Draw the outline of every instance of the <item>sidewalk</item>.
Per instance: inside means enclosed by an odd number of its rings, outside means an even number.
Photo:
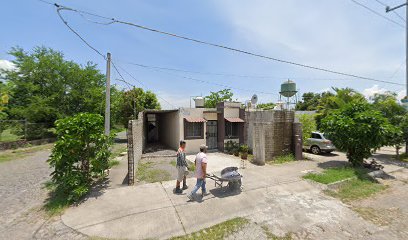
[[[186,194],[178,195],[173,194],[174,181],[141,185],[133,187],[126,187],[106,190],[101,196],[92,197],[77,207],[68,209],[62,217],[63,222],[68,226],[89,236],[95,236],[109,238],[142,239],[164,239],[193,232],[213,225],[235,217],[244,216],[249,218],[253,221],[261,223],[273,223],[270,228],[279,233],[308,231],[319,226],[325,226],[326,231],[321,232],[319,236],[334,236],[331,234],[341,234],[345,231],[350,232],[351,236],[359,236],[363,239],[369,233],[380,232],[379,228],[363,220],[339,201],[326,196],[314,185],[300,178],[306,170],[318,170],[322,160],[316,161],[302,161],[279,165],[254,166],[249,163],[247,169],[239,169],[243,177],[243,191],[235,196],[215,188],[212,180],[207,179],[207,186],[211,194],[207,196],[201,202],[188,202]],[[224,163],[228,165],[234,162],[239,166],[240,160],[232,156],[221,154],[209,154],[209,160],[217,164],[209,164],[209,170],[217,173]],[[188,179],[190,190],[196,179]]]

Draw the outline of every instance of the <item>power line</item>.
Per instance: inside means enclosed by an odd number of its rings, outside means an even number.
[[[398,12],[394,11],[392,11],[393,13],[405,23],[406,22],[405,18],[401,16]],[[387,7],[389,6],[381,1],[377,0],[376,0],[375,1],[385,7]]]
[[[145,84],[140,81],[127,71],[123,68],[119,66],[119,68],[127,74],[133,79],[137,82],[141,84],[143,86],[147,88],[148,88]],[[174,108],[179,108],[177,107],[176,106],[172,104],[168,101],[160,96],[156,94],[157,98],[158,97],[167,103]],[[124,81],[125,81],[123,77],[120,73],[116,67],[115,68],[116,70],[122,79]]]
[[[106,56],[94,47],[87,41],[76,31],[74,30],[62,16],[60,13],[61,10],[70,10],[69,8],[63,7],[57,4],[52,4],[55,5],[57,8],[57,12],[59,16],[63,23],[67,26],[69,30],[75,34],[78,38],[90,48],[94,51],[104,59],[106,60]],[[126,81],[116,66],[116,65],[112,60],[111,62],[116,72],[117,72],[120,77],[118,80],[123,82],[128,85],[128,86],[130,90],[132,86],[135,87],[135,86]],[[172,106],[176,108],[175,106],[163,98],[156,94],[156,96],[157,96]],[[49,3],[43,0],[38,0],[45,3]]]
[[[255,92],[263,94],[272,95],[278,95],[275,93],[268,92],[257,90],[246,89],[234,87],[227,85],[222,84],[209,81],[201,79],[199,79],[187,76],[176,74],[169,72],[164,71],[156,68],[147,67],[146,65],[140,65],[140,67],[144,67],[150,69],[151,69],[154,71],[161,72],[178,77],[182,78],[199,82],[208,84],[220,86],[224,88],[240,90],[241,91],[249,92],[253,93]]]
[[[228,77],[249,78],[270,79],[300,79],[321,80],[352,80],[343,78],[342,79],[326,78],[301,77],[297,76],[287,77],[267,76],[255,75],[244,75],[229,73],[204,72],[198,71],[189,70],[173,68],[164,67],[147,65],[138,63],[128,62],[122,62],[125,64],[133,65],[146,68],[151,68],[169,71],[181,72],[186,73],[190,73],[204,75],[224,76]]]
[[[350,0],[354,3],[360,6],[361,7],[362,7],[376,15],[382,18],[399,26],[403,28],[405,28],[405,26],[398,22],[397,22],[392,19],[385,16],[381,14],[369,7],[355,0]]]
[[[64,10],[80,13],[86,14],[97,17],[110,20],[116,23],[127,25],[141,29],[173,37],[201,44],[224,49],[252,56],[270,60],[282,63],[296,66],[329,73],[356,78],[372,81],[392,84],[401,85],[405,85],[398,83],[392,82],[361,76],[337,71],[313,66],[290,61],[264,55],[226,46],[220,44],[212,43],[197,39],[171,33],[156,29],[130,22],[123,21],[113,18],[111,18],[92,13],[61,6],[57,4],[55,4],[59,11]],[[403,27],[402,25],[396,22],[391,19],[388,19],[393,22]],[[365,6],[353,0],[350,0],[357,4]]]

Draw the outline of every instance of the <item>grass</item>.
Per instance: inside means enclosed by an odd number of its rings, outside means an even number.
[[[114,146],[112,150],[111,156],[109,160],[109,168],[111,168],[120,164],[120,161],[115,159],[119,156],[120,156],[121,153],[127,151],[127,146],[120,146],[116,147]]]
[[[345,167],[340,167],[336,168],[330,168],[325,170],[321,173],[309,173],[302,177],[305,179],[309,179],[320,183],[327,184],[355,177],[363,177],[367,173],[366,169],[359,168]]]
[[[195,172],[195,164],[193,163],[189,163],[188,168],[189,171],[194,172]],[[176,162],[177,164],[176,160],[172,160],[168,163],[173,166],[176,167]]]
[[[213,226],[201,230],[184,236],[174,237],[170,239],[173,240],[187,240],[191,239],[198,240],[216,240],[223,239],[226,237],[239,230],[249,223],[249,220],[245,218],[237,217],[239,218],[234,218]]]
[[[12,133],[11,134],[11,129],[5,129],[0,135],[0,142],[10,142],[19,140],[23,137],[21,136],[16,135]]]
[[[44,184],[45,188],[49,191],[49,199],[48,197],[47,202],[44,206],[44,208],[49,215],[52,216],[59,215],[63,213],[64,211],[70,204],[66,197],[66,195],[61,192],[56,191],[56,186],[50,181],[48,181]]]
[[[362,168],[340,167],[338,168],[332,168],[324,170],[322,173],[318,174],[312,173],[307,174],[302,178],[312,180],[324,184],[328,184],[340,181],[347,179],[351,179],[341,184],[338,189],[334,190],[326,190],[325,193],[333,197],[338,198],[344,202],[348,202],[369,197],[387,188],[387,187],[378,183],[374,180],[367,174],[369,170]]]
[[[360,216],[366,220],[370,221],[377,225],[382,226],[387,226],[391,224],[394,221],[398,220],[401,216],[401,210],[397,208],[387,209],[383,209],[368,207],[353,207],[353,210],[359,214]]]
[[[402,153],[398,156],[400,157],[398,159],[395,155],[394,157],[395,159],[400,161],[407,162],[408,162],[408,154],[404,153]]]
[[[294,158],[293,154],[286,154],[284,155],[278,156],[273,159],[274,160],[265,161],[269,164],[281,164],[295,161],[295,156]]]
[[[154,168],[155,163],[151,162],[147,162],[143,163],[139,163],[136,174],[138,180],[150,183],[158,182],[167,181],[171,179],[171,174],[165,170],[161,169]]]
[[[277,236],[271,232],[269,228],[267,226],[263,225],[261,227],[265,234],[268,240],[292,240],[293,238],[292,239],[292,235],[291,233],[287,233],[285,236],[281,237]]]
[[[8,150],[0,152],[0,163],[17,159],[20,159],[29,156],[33,153],[44,150],[51,149],[53,145],[54,144],[47,144],[43,145],[35,146],[23,148],[12,150]]]
[[[357,178],[346,182],[340,186],[338,190],[334,191],[330,190],[325,191],[325,193],[333,197],[335,197],[346,203],[356,200],[363,199],[371,196],[387,188],[387,186],[382,185],[368,178],[362,179]]]

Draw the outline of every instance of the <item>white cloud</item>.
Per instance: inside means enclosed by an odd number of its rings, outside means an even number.
[[[378,93],[379,94],[381,94],[387,92],[388,90],[384,88],[382,88],[377,85],[373,85],[371,88],[367,88],[363,90],[363,95],[368,99]]]
[[[10,62],[12,61],[4,60],[0,59],[0,69],[3,70],[12,70],[16,68],[14,63]]]

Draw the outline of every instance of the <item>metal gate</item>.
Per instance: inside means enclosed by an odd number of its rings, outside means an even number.
[[[207,125],[206,126],[207,130],[206,135],[206,145],[207,145],[209,149],[216,149],[217,147],[217,121],[207,121]]]

